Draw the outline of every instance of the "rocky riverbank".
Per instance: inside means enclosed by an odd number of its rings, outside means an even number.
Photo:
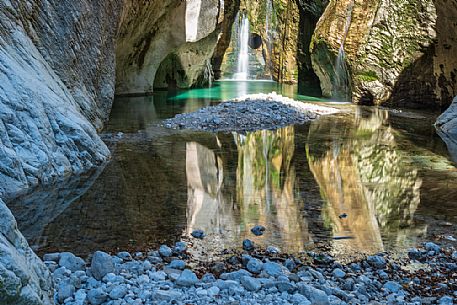
[[[272,246],[264,250],[256,248],[248,239],[243,244],[243,252],[225,250],[218,259],[212,262],[193,260],[191,253],[192,243],[178,242],[172,247],[163,245],[156,251],[134,253],[122,252],[112,255],[99,251],[86,261],[67,252],[47,254],[43,258],[52,273],[55,286],[55,301],[59,304],[239,304],[452,304],[457,295],[457,251],[452,248],[443,248],[431,242],[426,243],[419,249],[414,248],[399,256],[382,253],[351,262],[342,264],[327,254],[310,252],[295,256],[282,253]]]
[[[174,129],[186,129],[202,131],[219,132],[230,132],[234,131],[239,132],[266,129],[272,130],[295,124],[301,124],[316,119],[321,115],[332,114],[339,111],[335,108],[322,106],[310,103],[300,102],[294,100],[277,94],[274,92],[269,94],[258,94],[250,95],[221,103],[215,106],[206,107],[191,113],[178,114],[174,118],[168,119],[163,122],[163,127]]]

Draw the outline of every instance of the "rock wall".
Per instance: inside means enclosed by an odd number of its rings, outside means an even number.
[[[19,191],[29,189],[39,183],[49,183],[60,177],[84,171],[93,166],[105,161],[109,155],[109,151],[96,133],[96,128],[101,128],[103,121],[107,118],[114,93],[114,56],[115,30],[117,23],[116,12],[120,10],[120,1],[93,2],[89,1],[39,1],[34,2],[14,1],[3,1],[0,7],[0,183],[0,197],[6,198]]]
[[[60,178],[82,172],[107,160],[110,152],[98,136],[96,131],[108,117],[114,93],[114,51],[117,22],[122,2],[117,0],[95,1],[59,1],[55,0],[33,1],[4,0],[0,2],[0,198],[7,199],[29,190],[39,184],[49,184]],[[0,304],[52,304],[51,282],[46,268],[29,247],[26,241],[17,228],[14,218],[4,203],[0,200]]]
[[[437,118],[436,125],[437,129],[440,136],[446,144],[449,152],[454,162],[457,162],[457,96],[451,105],[442,115]]]
[[[195,45],[190,44],[206,38],[216,30],[221,7],[219,0],[190,0],[186,1],[174,0],[167,0],[163,1],[129,1],[125,6],[122,14],[117,43],[116,56],[117,63],[116,90],[117,94],[141,94],[153,91],[157,71],[165,59],[156,85],[162,88],[167,77],[167,68],[174,68],[173,64],[168,63],[174,61],[166,58],[173,52],[172,58],[181,60],[183,64],[168,74],[173,77],[175,73],[181,73],[182,77],[176,81],[182,83],[184,87],[192,87],[192,81],[199,78],[194,76],[207,69],[205,63],[211,58],[212,54],[206,55],[202,61],[202,56],[192,56],[199,53],[195,49]],[[202,67],[197,73],[188,67],[198,65]],[[193,77],[183,81],[187,73]]]
[[[338,1],[332,0],[318,23],[311,48],[313,65],[321,81],[321,88],[325,96],[335,96],[336,78],[336,59],[340,46],[343,45],[346,57],[347,73],[352,89],[352,101],[356,103],[375,104],[388,103],[395,106],[402,106],[436,108],[449,106],[457,84],[456,73],[456,59],[452,54],[457,46],[457,2],[447,0],[419,0],[411,1],[389,0],[348,0]]]
[[[0,198],[0,300],[0,304],[36,305],[49,304],[53,304],[51,290],[51,280],[49,271],[46,267],[28,246],[27,242],[17,228],[16,222],[13,216]]]

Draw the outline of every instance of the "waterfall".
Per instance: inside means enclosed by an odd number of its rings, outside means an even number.
[[[270,74],[270,79],[272,79],[272,56],[272,43],[273,39],[272,34],[272,23],[273,9],[273,5],[272,0],[267,0],[266,3],[266,33],[267,39],[266,43],[267,47],[267,57],[268,55],[266,66],[266,72]]]
[[[249,44],[250,28],[249,21],[246,14],[242,14],[244,15],[240,18],[239,35],[238,39],[239,47],[237,73],[234,74],[234,78],[237,80],[248,80],[249,76]]]
[[[352,19],[352,13],[354,5],[354,1],[352,1],[347,10],[345,26],[338,54],[335,65],[335,82],[332,95],[338,99],[341,99],[345,101],[349,100],[351,96],[351,86],[350,81],[348,75],[348,71],[346,61],[346,57],[344,48],[346,40],[349,30]]]

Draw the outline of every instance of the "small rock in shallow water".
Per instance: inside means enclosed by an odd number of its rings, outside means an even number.
[[[259,236],[263,235],[265,230],[267,229],[265,227],[260,225],[257,225],[252,228],[251,227],[251,231],[254,235]]]
[[[253,251],[254,249],[254,244],[251,240],[247,239],[245,239],[242,244],[244,250],[247,251]]]
[[[205,236],[205,234],[203,230],[194,230],[191,234],[194,238],[201,239],[203,239]]]
[[[280,249],[276,247],[272,246],[268,246],[266,250],[266,253],[271,255],[272,254],[278,254],[280,253]]]
[[[432,251],[436,254],[440,253],[441,249],[438,245],[432,242],[427,242],[425,245],[425,249],[428,251]]]

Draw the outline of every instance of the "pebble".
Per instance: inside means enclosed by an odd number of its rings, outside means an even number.
[[[455,286],[455,280],[452,275],[456,250],[442,249],[438,252],[429,245],[429,249],[409,249],[406,261],[401,260],[394,262],[381,255],[373,255],[357,263],[341,264],[328,255],[308,253],[316,261],[317,267],[289,256],[282,264],[282,257],[260,257],[256,251],[251,254],[233,255],[224,262],[213,263],[209,269],[218,273],[204,273],[200,282],[196,273],[189,269],[185,269],[188,263],[181,251],[187,251],[187,245],[180,247],[175,244],[171,256],[166,258],[167,264],[158,263],[154,267],[149,259],[163,257],[165,247],[161,247],[162,251],[150,251],[147,256],[140,254],[131,255],[127,252],[119,252],[115,257],[103,252],[97,252],[93,255],[90,268],[73,271],[62,265],[53,271],[52,277],[54,281],[56,303],[72,305],[101,304],[111,305],[138,304],[209,304],[214,299],[216,304],[327,304],[418,304],[422,303],[445,304],[452,304],[457,294],[453,290]],[[57,265],[56,260],[66,266],[81,268],[81,259],[69,254],[55,253],[47,256],[49,266]],[[421,272],[410,274],[404,271],[406,267],[419,265]],[[423,291],[433,277],[433,289]],[[106,273],[112,264],[116,266],[111,272]],[[433,294],[429,297],[417,297],[424,294]],[[432,251],[435,255],[429,256],[425,254]],[[414,259],[420,257],[420,263]],[[198,275],[202,271],[199,266]],[[408,291],[403,289],[404,284]]]
[[[91,289],[87,294],[87,299],[89,303],[93,305],[97,305],[101,304],[107,300],[108,296],[101,288],[96,288],[98,289]]]
[[[258,274],[262,271],[263,265],[262,261],[258,260],[260,259],[251,258],[248,262],[246,266],[246,269],[250,272],[257,274]]]
[[[252,291],[257,291],[261,288],[261,284],[259,280],[255,278],[248,276],[244,276],[242,277],[241,278],[241,283],[247,290]]]
[[[254,249],[254,242],[250,241],[252,240],[246,239],[242,242],[243,249],[246,251],[253,251]]]
[[[437,254],[440,253],[441,249],[438,245],[432,242],[429,242],[425,243],[425,248],[427,251],[431,251],[435,253],[433,254]]]
[[[262,236],[264,233],[266,229],[265,227],[260,225],[257,225],[252,228],[251,227],[251,231],[254,235],[258,236]]]
[[[162,257],[171,257],[172,255],[172,249],[169,247],[165,245],[161,245],[159,249],[159,252]]]
[[[95,252],[92,258],[91,265],[91,272],[95,279],[100,280],[106,275],[109,273],[114,273],[114,266],[113,261],[110,255],[106,253],[101,251],[96,251],[98,252]]]
[[[195,285],[198,281],[196,274],[191,271],[187,269],[185,270],[184,270],[176,281],[176,284],[182,286],[191,286]]]
[[[346,273],[339,268],[337,268],[333,270],[332,275],[336,278],[344,278],[346,275]]]
[[[203,239],[205,236],[205,234],[203,230],[194,230],[191,234],[194,238],[201,239]]]
[[[60,254],[59,259],[59,265],[60,267],[64,267],[72,272],[74,272],[80,270],[84,270],[85,266],[85,263],[83,259],[79,257],[77,257],[73,254],[69,252],[64,252]]]

